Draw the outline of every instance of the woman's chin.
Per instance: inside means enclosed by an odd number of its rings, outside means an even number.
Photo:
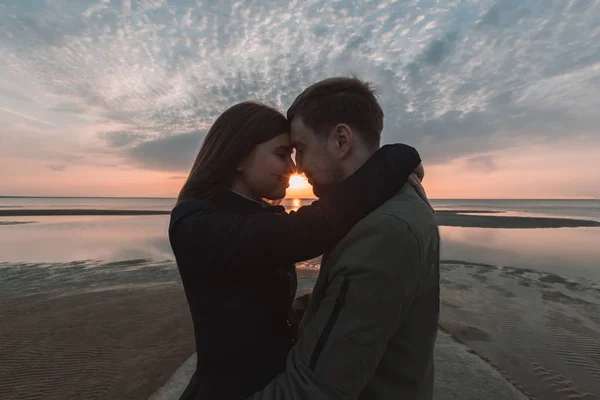
[[[286,189],[282,189],[284,190],[279,190],[267,196],[265,196],[266,199],[275,201],[278,200],[282,200],[286,195]]]

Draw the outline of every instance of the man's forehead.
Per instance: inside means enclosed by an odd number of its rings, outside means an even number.
[[[309,137],[310,132],[309,128],[305,126],[301,118],[297,117],[292,120],[291,125],[291,135],[292,145],[296,146],[298,144],[302,144],[306,142]]]

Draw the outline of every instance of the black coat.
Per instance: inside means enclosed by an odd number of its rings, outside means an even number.
[[[181,399],[243,399],[258,391],[285,369],[286,356],[295,339],[296,329],[291,308],[296,288],[295,262],[316,257],[341,240],[353,225],[388,199],[404,185],[409,175],[420,163],[419,155],[412,147],[397,144],[384,146],[355,173],[311,205],[287,214],[282,207],[265,206],[228,191],[207,200],[193,200],[180,203],[172,210],[169,235],[193,319],[198,360],[196,372]]]

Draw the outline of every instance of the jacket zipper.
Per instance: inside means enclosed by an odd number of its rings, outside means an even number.
[[[339,292],[337,296],[334,308],[317,342],[310,361],[310,369],[314,371],[316,365],[330,334],[334,327],[344,303],[345,297],[349,287],[350,279],[344,278]]]

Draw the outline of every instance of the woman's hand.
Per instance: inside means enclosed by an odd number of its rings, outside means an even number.
[[[408,183],[414,188],[417,193],[429,207],[434,214],[435,211],[428,199],[424,188],[421,183],[422,177],[424,175],[424,171],[422,164],[408,177]],[[420,167],[420,176],[417,171]]]
[[[418,177],[420,182],[422,182],[424,178],[425,174],[424,167],[422,163],[414,170],[414,172],[417,176]]]

